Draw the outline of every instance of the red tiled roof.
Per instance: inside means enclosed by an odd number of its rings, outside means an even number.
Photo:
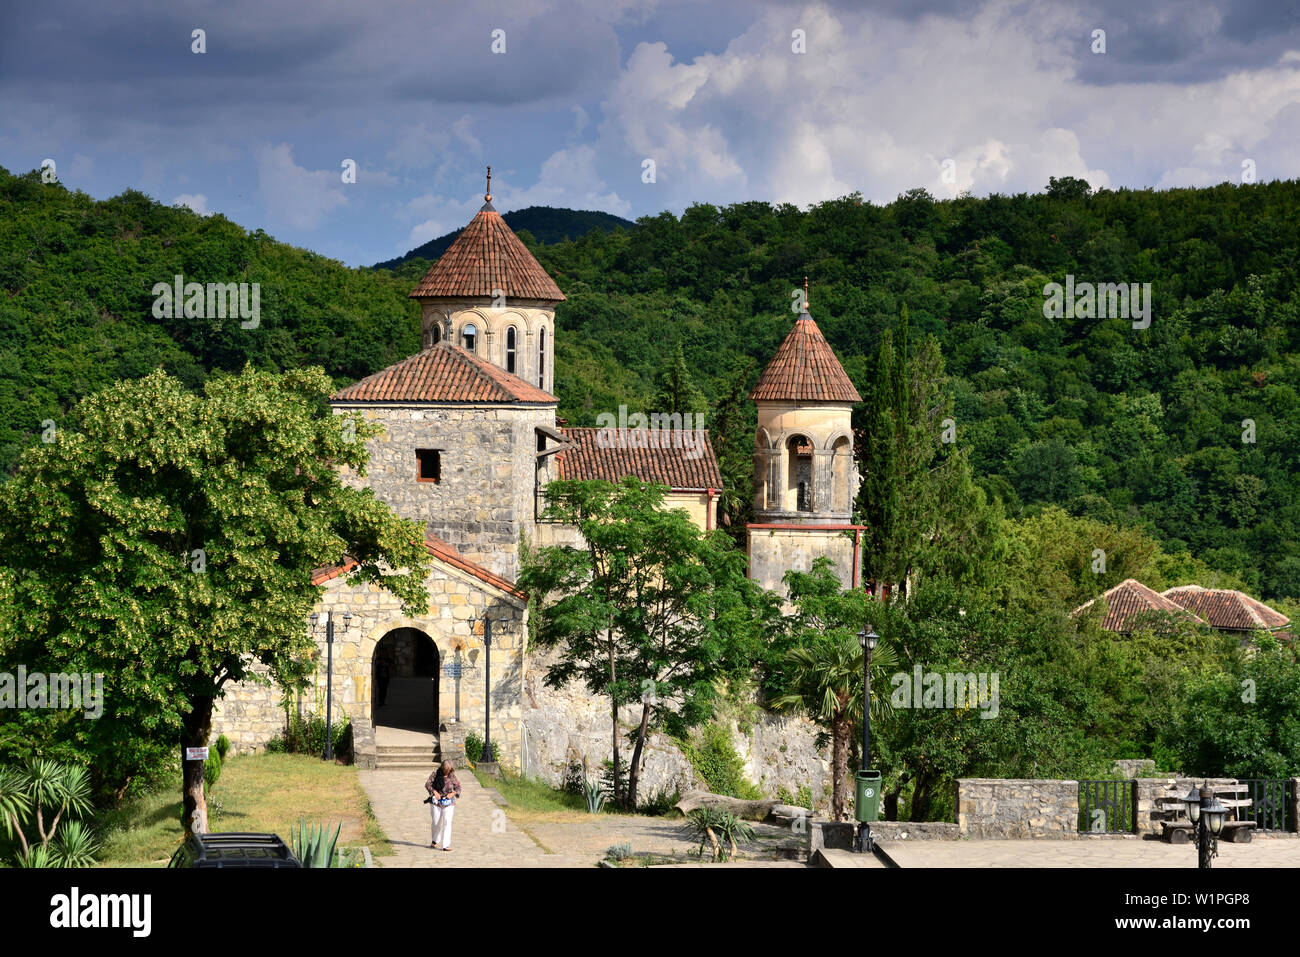
[[[539,388],[448,341],[444,341],[333,394],[332,400],[374,402],[520,402],[534,404],[557,404],[557,398]]]
[[[1203,623],[1199,617],[1133,579],[1127,579],[1104,593],[1098,598],[1093,599],[1076,608],[1071,614],[1078,615],[1099,600],[1105,600],[1107,612],[1101,626],[1104,630],[1121,633],[1128,633],[1139,624],[1138,618],[1153,613],[1169,614],[1185,620]]]
[[[559,302],[566,298],[551,278],[490,204],[485,204],[409,295],[413,298],[438,297],[493,297],[502,293],[509,299],[529,299]]]
[[[517,597],[525,597],[514,584],[461,555],[453,546],[432,533],[426,533],[425,549],[436,559],[459,569],[486,583]],[[350,556],[345,556],[344,562],[340,565],[316,569],[312,574],[312,585],[320,585],[358,568],[359,562]]]
[[[761,375],[749,396],[750,400],[788,400],[846,402],[857,403],[862,399],[814,321],[805,311],[796,322]]]
[[[1290,619],[1270,607],[1239,591],[1224,589],[1207,589],[1197,585],[1186,585],[1168,589],[1162,594],[1165,598],[1198,615],[1215,628],[1229,630],[1275,630],[1289,625]]]
[[[561,430],[575,445],[556,454],[558,478],[568,480],[601,480],[617,482],[630,475],[647,482],[666,485],[673,489],[689,489],[722,488],[722,479],[707,430],[691,431],[688,437],[682,431],[661,429],[566,428]]]

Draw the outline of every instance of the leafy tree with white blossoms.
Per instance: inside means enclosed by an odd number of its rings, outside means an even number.
[[[105,674],[103,718],[76,722],[79,748],[101,774],[113,759],[113,746],[143,736],[191,747],[208,745],[213,707],[228,685],[254,677],[257,664],[281,686],[302,685],[316,649],[305,622],[323,589],[311,583],[312,569],[338,564],[346,554],[360,562],[349,580],[376,582],[398,597],[409,615],[426,610],[429,562],[421,523],[401,520],[370,492],[341,482],[341,465],[363,474],[368,456],[364,441],[380,429],[357,418],[331,415],[326,401],[333,384],[320,368],[272,374],[247,368],[240,374],[215,376],[195,395],[161,369],[138,381],[121,382],[82,401],[51,441],[26,448],[13,478],[0,489],[0,589],[13,604],[0,621],[0,657],[7,661],[36,661],[63,671]],[[187,833],[207,831],[203,760],[183,762],[184,823]]]

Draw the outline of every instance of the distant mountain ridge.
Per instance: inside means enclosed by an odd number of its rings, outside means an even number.
[[[548,244],[577,239],[595,229],[610,231],[620,228],[628,229],[636,226],[633,222],[606,212],[542,206],[532,206],[503,214],[503,219],[516,233],[525,229],[539,242]],[[419,258],[433,261],[439,258],[463,230],[458,229],[413,248],[402,256],[374,264],[373,269],[395,269],[407,261]]]

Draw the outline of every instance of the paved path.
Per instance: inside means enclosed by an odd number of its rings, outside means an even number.
[[[1171,845],[1159,840],[1098,838],[1073,840],[880,841],[881,848],[902,868],[932,867],[1081,868],[1108,867],[1135,868],[1196,868],[1196,851],[1193,845]],[[1219,843],[1218,855],[1213,862],[1214,868],[1261,868],[1300,867],[1300,839],[1257,837],[1249,844]]]
[[[434,867],[555,866],[539,846],[510,821],[468,770],[457,773],[463,789],[453,820],[452,852],[430,849],[431,825],[429,806],[421,803],[426,794],[424,787],[429,771],[414,769],[391,769],[387,770],[361,770],[358,775],[380,825],[394,846],[394,856],[376,858],[376,864],[383,867]]]
[[[650,853],[678,859],[682,864],[697,865],[701,862],[691,854],[698,845],[681,826],[680,819],[622,815],[531,817],[523,824],[508,817],[469,771],[458,772],[463,791],[453,821],[453,851],[446,852],[430,849],[430,809],[422,803],[428,771],[412,769],[359,770],[359,779],[370,800],[376,818],[394,846],[395,855],[376,858],[378,867],[593,867],[604,858],[609,847],[630,842],[635,853]],[[740,850],[746,859],[734,862],[748,866],[807,866],[801,861],[789,861],[784,849],[807,840],[781,828],[760,824],[754,825],[758,839]]]

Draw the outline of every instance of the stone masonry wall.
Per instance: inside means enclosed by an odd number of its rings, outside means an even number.
[[[547,668],[554,660],[553,651],[530,654],[525,671],[525,686],[522,712],[526,743],[525,772],[554,786],[562,784],[569,761],[587,760],[588,773],[595,777],[611,752],[610,714],[607,701],[574,682],[561,689],[552,689],[543,682]],[[745,776],[771,798],[781,786],[794,795],[806,784],[818,801],[829,791],[831,776],[828,754],[815,748],[816,726],[802,717],[772,715],[763,711],[743,733],[731,722],[733,744],[744,762]],[[639,793],[645,799],[657,792],[705,786],[673,740],[664,734],[651,734],[647,742]],[[638,727],[640,706],[621,708],[619,718],[621,736]],[[630,759],[630,747],[620,747],[621,762]]]
[[[518,770],[521,752],[521,697],[526,637],[526,605],[520,598],[502,593],[458,569],[436,563],[427,583],[431,607],[427,615],[414,618],[403,616],[398,599],[375,584],[348,585],[342,575],[331,580],[315,610],[337,616],[333,654],[333,707],[336,720],[345,715],[359,725],[373,725],[374,655],[378,641],[395,628],[416,628],[433,640],[439,654],[439,668],[453,652],[453,642],[464,642],[463,660],[475,663],[476,673],[461,682],[460,716],[467,727],[483,729],[487,682],[481,670],[484,662],[481,620],[486,612],[493,618],[491,669],[492,738],[500,745],[502,764]],[[215,708],[212,736],[227,733],[237,754],[262,750],[271,737],[283,732],[285,721],[280,688],[246,682],[229,688]],[[303,696],[304,709],[323,714],[326,689],[326,644],[323,624],[316,636],[317,652],[315,679]],[[454,715],[453,682],[443,677],[437,721],[450,721]],[[345,633],[342,614],[346,609],[354,615]]]
[[[532,534],[535,502],[537,426],[555,427],[555,406],[472,405],[376,406],[353,403],[335,403],[335,413],[359,410],[367,420],[381,422],[386,432],[367,441],[371,459],[364,478],[345,468],[342,480],[356,486],[366,486],[403,517],[425,522],[429,530],[457,548],[464,556],[512,582],[518,575],[520,533]],[[418,482],[416,449],[435,449],[440,451],[441,482]]]
[[[957,782],[957,822],[961,836],[975,839],[1004,838],[1044,838],[1067,839],[1078,837],[1078,782],[1062,780],[962,779]]]

